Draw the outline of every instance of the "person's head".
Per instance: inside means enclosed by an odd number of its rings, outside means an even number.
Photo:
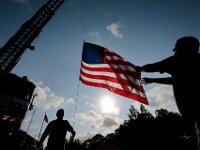
[[[58,120],[59,119],[63,119],[64,115],[64,110],[63,109],[59,109],[56,114]]]
[[[187,36],[179,38],[176,42],[175,47],[173,50],[175,53],[184,54],[197,54],[199,50],[199,44],[200,46],[198,39],[194,37],[190,36]]]

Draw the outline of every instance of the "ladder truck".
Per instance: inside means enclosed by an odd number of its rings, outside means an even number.
[[[32,43],[42,30],[44,26],[48,23],[53,16],[57,9],[63,4],[65,0],[48,0],[33,16],[22,25],[19,29],[0,49],[0,149],[4,148],[5,149],[23,149],[24,143],[21,143],[24,141],[24,137],[26,133],[20,131],[21,124],[25,117],[27,112],[28,111],[33,109],[34,99],[36,95],[34,91],[36,87],[34,83],[33,83],[25,76],[21,77],[11,72],[13,68],[14,68],[21,58],[23,54],[27,49],[34,50],[35,48]],[[32,149],[27,145],[26,149]],[[29,139],[29,143],[31,143],[31,139]]]

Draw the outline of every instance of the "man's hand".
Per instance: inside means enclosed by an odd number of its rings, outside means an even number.
[[[145,84],[153,83],[154,80],[151,78],[142,78],[142,83]]]
[[[37,146],[37,150],[42,150],[43,149],[41,145],[38,144]]]
[[[73,130],[71,133],[70,140],[72,143],[74,140],[74,138],[76,134],[77,133]]]
[[[75,137],[76,133],[74,130],[71,132],[73,139]]]

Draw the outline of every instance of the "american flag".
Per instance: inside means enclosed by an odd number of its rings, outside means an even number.
[[[80,75],[80,78],[81,82],[87,85],[92,86],[98,87],[105,88],[112,92],[116,94],[136,100],[145,104],[148,104],[147,98],[141,82],[141,75],[140,73],[135,71],[135,65],[125,60],[120,56],[117,54],[113,52],[108,50],[108,49],[98,45],[86,42],[84,42],[82,56]]]
[[[46,112],[44,116],[44,120],[47,124],[48,122],[48,118],[46,114]]]

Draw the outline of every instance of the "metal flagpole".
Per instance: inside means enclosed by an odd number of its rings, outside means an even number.
[[[79,89],[80,80],[79,79],[78,85],[76,98],[75,107],[74,116],[73,125],[72,125],[74,128],[75,121],[76,111],[77,107],[76,109],[77,105],[78,100],[77,102],[78,97]]]
[[[40,138],[43,126],[44,122],[44,117],[42,123],[38,137],[38,142],[40,139]]]
[[[80,16],[82,28],[83,38],[83,45],[85,41],[85,35],[86,37],[85,32],[84,24],[83,9],[83,5],[82,0],[79,2],[81,2],[80,9],[81,15]],[[78,98],[79,93],[80,79],[80,74],[79,76],[79,80],[77,90],[76,96],[75,107],[74,116],[73,125],[72,125],[74,128],[75,124],[75,120],[77,108]],[[81,56],[81,60],[82,60],[82,54]],[[80,67],[81,65],[81,61],[80,62]]]

